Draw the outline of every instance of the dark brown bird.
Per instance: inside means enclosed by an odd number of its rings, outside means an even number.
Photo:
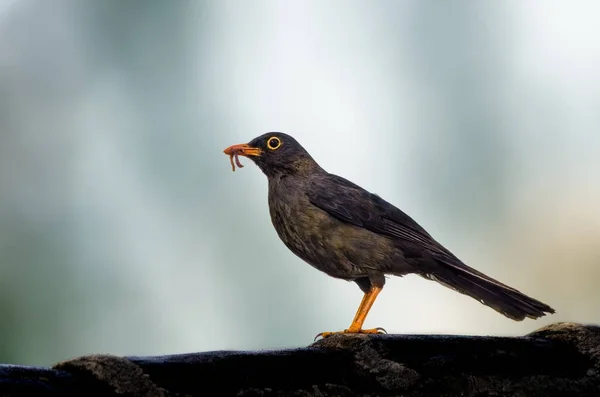
[[[485,275],[466,265],[437,241],[408,215],[380,197],[341,177],[325,171],[293,137],[283,133],[275,132],[259,136],[247,144],[232,145],[223,151],[230,156],[232,167],[235,172],[234,162],[241,167],[238,155],[249,157],[268,177],[268,202],[272,223],[283,243],[296,255],[317,269],[333,277],[355,282],[365,294],[349,328],[340,333],[378,333],[381,329],[362,329],[366,316],[385,283],[385,275],[402,276],[408,274],[416,274],[472,297],[509,318],[519,321],[526,317],[534,319],[555,312],[551,307]],[[339,332],[325,332],[318,335],[326,337]]]

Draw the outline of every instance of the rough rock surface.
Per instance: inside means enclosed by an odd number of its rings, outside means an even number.
[[[153,357],[121,357],[106,355],[85,356],[59,363],[50,368],[0,365],[0,396],[304,396],[600,396],[600,327],[558,322],[522,337],[488,337],[421,335],[340,335],[321,340],[305,348],[269,351],[221,351]]]

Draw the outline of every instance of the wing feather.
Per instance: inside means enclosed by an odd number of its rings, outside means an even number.
[[[416,244],[442,256],[448,256],[455,259],[454,255],[433,239],[431,235],[409,216],[405,213],[380,197],[341,177],[333,174],[323,174],[313,178],[307,194],[311,203],[338,219],[353,225],[358,226],[379,234],[392,238],[402,239]]]

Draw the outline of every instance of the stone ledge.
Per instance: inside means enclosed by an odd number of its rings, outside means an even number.
[[[5,396],[232,396],[547,396],[600,396],[600,326],[569,323],[556,323],[521,337],[486,337],[439,335],[336,335],[303,348],[265,351],[219,351],[150,357],[120,357],[108,355],[83,356],[56,364],[52,368],[0,365],[0,395]]]

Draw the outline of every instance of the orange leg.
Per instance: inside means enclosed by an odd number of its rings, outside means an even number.
[[[335,334],[349,333],[354,334],[360,333],[363,334],[375,334],[383,332],[382,328],[368,329],[362,329],[362,326],[376,298],[383,288],[373,287],[369,292],[365,293],[352,322],[349,328],[343,331],[333,332],[322,332],[316,336],[325,338]]]

